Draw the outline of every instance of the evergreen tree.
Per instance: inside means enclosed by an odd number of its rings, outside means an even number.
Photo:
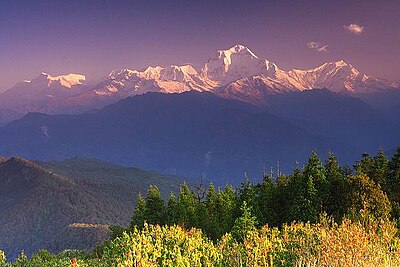
[[[388,167],[389,161],[387,157],[384,153],[381,147],[380,149],[379,147],[378,154],[375,158],[374,156],[374,160],[372,168],[371,173],[369,173],[369,177],[376,183],[380,185],[384,189],[386,189],[387,185],[387,180],[386,182]]]
[[[364,153],[361,160],[357,163],[355,167],[357,174],[365,173],[365,174],[376,183],[380,185],[384,188],[386,188],[386,180],[388,165],[389,162],[381,147],[379,148],[377,156],[373,157],[369,153]]]
[[[146,202],[144,198],[140,192],[138,195],[134,213],[132,218],[131,221],[130,228],[132,229],[136,226],[140,228],[143,227],[145,221],[147,220],[146,215]]]
[[[276,225],[278,222],[278,216],[279,218],[278,212],[279,208],[283,208],[277,206],[277,188],[276,184],[272,181],[272,177],[268,176],[264,176],[262,183],[255,186],[257,205],[259,208],[259,217],[256,217],[261,225],[269,224],[270,225]]]
[[[371,172],[373,168],[374,162],[374,158],[368,153],[363,153],[362,156],[361,160],[357,162],[355,166],[354,165],[357,174],[365,173],[367,176],[372,173]]]
[[[299,221],[307,222],[308,221],[312,222],[316,221],[320,205],[317,196],[317,191],[314,184],[313,176],[309,175],[306,177],[296,168],[293,173],[290,177],[290,181],[288,186],[290,202],[287,212],[286,222],[290,222],[294,220]]]
[[[260,217],[260,212],[256,198],[256,194],[255,187],[250,181],[247,175],[245,175],[244,179],[238,192],[239,194],[239,203],[241,203],[246,202],[247,204],[255,215],[256,216]],[[240,206],[238,206],[236,211],[237,217],[241,213],[240,208]]]
[[[192,227],[196,225],[196,220],[195,222],[196,214],[196,197],[190,189],[186,183],[185,183],[180,187],[180,192],[178,196],[177,209],[177,223],[185,227]]]
[[[177,224],[177,204],[174,193],[171,192],[169,198],[167,205],[165,209],[165,219],[166,223],[170,225]]]
[[[329,153],[325,166],[326,172],[326,178],[330,186],[329,193],[328,197],[326,201],[326,210],[329,215],[333,215],[338,222],[344,215],[346,211],[346,205],[347,201],[346,197],[346,180],[344,175],[338,163],[336,158],[333,153]]]
[[[217,190],[217,203],[218,225],[218,232],[216,232],[216,237],[217,239],[221,237],[226,233],[231,231],[235,220],[235,212],[238,205],[238,200],[237,195],[235,191],[232,186],[225,185],[224,190]]]
[[[397,149],[397,150],[391,159],[388,163],[388,167],[386,177],[387,184],[386,189],[387,192],[391,201],[393,209],[393,217],[397,219],[400,218],[400,162],[400,145]]]
[[[241,206],[240,210],[241,212],[241,216],[236,219],[234,223],[234,225],[232,229],[232,236],[237,240],[242,242],[246,236],[249,231],[255,229],[255,227],[257,223],[256,217],[252,215],[250,207],[248,207],[246,202],[244,201]]]
[[[145,213],[146,219],[149,224],[164,224],[164,201],[157,186],[150,185],[147,193],[146,202],[145,200],[146,206]]]
[[[276,195],[274,201],[274,205],[276,208],[277,219],[276,226],[278,226],[284,223],[289,222],[290,217],[290,208],[294,198],[294,194],[292,186],[291,175],[287,176],[283,175],[278,175],[276,183]],[[300,174],[299,165],[297,162],[294,171],[294,173]]]
[[[215,240],[217,238],[219,231],[220,233],[219,216],[220,216],[218,208],[218,199],[216,191],[215,193],[215,188],[213,184],[211,183],[208,188],[207,190],[206,199],[206,203],[205,203],[207,211],[207,225],[205,229],[205,230],[209,236],[211,238]]]
[[[314,187],[315,187],[316,191],[316,201],[317,201],[316,205],[318,205],[317,209],[321,211],[325,210],[327,204],[326,202],[329,197],[330,186],[329,182],[326,178],[326,170],[319,157],[315,149],[304,168],[303,173],[304,179],[309,183],[311,178]]]

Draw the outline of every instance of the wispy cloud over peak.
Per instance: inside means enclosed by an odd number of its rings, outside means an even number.
[[[355,23],[350,23],[352,24],[346,25],[345,24],[344,28],[351,33],[355,34],[359,34],[358,35],[364,32],[364,27],[360,25]]]
[[[312,42],[307,43],[307,48],[317,50],[315,51],[322,52],[329,52],[328,49],[328,45],[324,45],[318,42],[310,41]]]

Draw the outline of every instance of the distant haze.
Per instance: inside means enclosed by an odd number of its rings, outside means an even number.
[[[1,0],[0,8],[0,91],[10,88],[17,82],[38,76],[42,70],[54,75],[73,73],[85,74],[89,80],[96,80],[108,74],[112,69],[124,67],[138,69],[151,65],[190,64],[199,67],[218,49],[226,49],[237,43],[247,45],[260,57],[276,62],[283,69],[316,67],[326,62],[344,59],[362,71],[377,77],[398,81],[400,77],[400,1],[255,1],[221,0],[185,1],[181,0],[161,1],[152,0],[142,1],[87,1],[65,1],[43,0],[39,1]]]

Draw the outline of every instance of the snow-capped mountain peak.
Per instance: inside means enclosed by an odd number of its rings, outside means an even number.
[[[204,91],[210,91],[228,98],[232,98],[255,103],[262,103],[266,95],[324,88],[336,92],[345,92],[355,94],[394,87],[394,85],[370,77],[359,71],[350,64],[343,60],[325,63],[315,68],[303,70],[295,69],[288,71],[282,70],[274,63],[266,59],[261,59],[246,46],[238,44],[225,50],[218,50],[205,64],[199,73],[190,65],[179,66],[177,65],[149,67],[141,71],[125,69],[111,71],[107,80],[101,83],[94,91],[99,95],[112,95],[121,97],[138,94],[142,94],[151,91],[170,93],[178,93],[191,90]]]
[[[225,85],[236,80],[260,74],[268,70],[272,67],[275,68],[274,64],[266,60],[259,59],[250,49],[245,46],[238,44],[226,50],[218,50],[213,57],[211,57],[202,69],[201,76],[207,79],[215,81],[219,83],[219,85]]]
[[[248,56],[253,58],[258,59],[258,56],[257,56],[247,47],[243,45],[238,44],[232,47],[227,50],[219,50],[217,53],[221,55],[223,54],[230,60],[233,54],[234,55],[241,55]]]
[[[108,76],[106,80],[99,84],[94,88],[94,92],[98,95],[105,96],[110,95],[122,97],[150,92],[179,93],[192,90],[203,91],[210,91],[215,84],[211,81],[208,81],[200,76],[193,66],[189,65],[177,66],[179,65],[171,65],[166,67],[156,66],[150,66],[141,71],[126,69],[113,70]]]
[[[69,89],[73,87],[73,86],[80,85],[84,84],[86,82],[86,78],[84,75],[78,74],[70,74],[66,75],[52,76],[49,74],[45,72],[41,72],[41,74],[37,77],[30,81],[24,81],[26,82],[38,84],[45,83],[47,87],[51,87],[53,85],[61,85],[61,86]]]
[[[304,90],[319,89],[324,88],[336,92],[344,92],[354,94],[361,94],[375,92],[390,89],[399,89],[399,86],[384,80],[371,77],[361,72],[352,65],[342,60],[333,62],[325,63],[315,69],[301,70],[294,69],[288,72],[288,75],[299,83],[304,86]]]
[[[53,76],[48,75],[47,79],[48,78],[51,82],[58,82],[63,86],[67,88],[72,88],[73,86],[85,84],[86,78],[84,75],[78,74],[69,74],[67,75],[62,75],[53,77]]]
[[[79,74],[72,74],[53,76],[43,71],[40,75],[31,80],[27,80],[18,83],[13,87],[1,94],[0,99],[0,106],[9,108],[12,107],[18,107],[22,109],[29,109],[29,105],[33,104],[40,101],[44,103],[50,99],[62,99],[79,94],[88,89],[86,85],[86,76]]]
[[[212,92],[221,96],[257,104],[264,104],[270,95],[317,89],[327,89],[334,92],[343,92],[358,95],[390,89],[400,89],[399,83],[376,79],[361,72],[344,60],[325,63],[315,68],[302,70],[296,69],[285,71],[269,60],[260,58],[247,47],[243,45],[238,44],[225,50],[218,50],[204,65],[200,72],[190,65],[150,66],[141,70],[137,70],[125,68],[112,70],[106,78],[91,89],[86,86],[86,76],[78,74],[73,74],[54,76],[44,72],[34,79],[22,82],[3,93],[0,98],[0,107],[21,106],[29,107],[28,104],[51,101],[55,100],[68,103],[68,98],[73,103],[83,106],[87,103],[94,103],[96,107],[130,96],[149,92],[180,93],[191,90]]]

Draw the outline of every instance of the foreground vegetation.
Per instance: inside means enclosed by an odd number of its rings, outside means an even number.
[[[397,229],[397,222],[399,218],[400,184],[400,147],[390,161],[380,150],[375,158],[365,153],[353,169],[346,167],[340,167],[335,157],[331,153],[323,165],[315,151],[303,169],[296,167],[292,174],[287,176],[280,173],[265,173],[263,181],[256,185],[246,179],[237,191],[229,186],[217,190],[212,184],[205,189],[201,185],[191,190],[187,185],[183,185],[177,198],[172,193],[166,203],[156,186],[150,186],[146,197],[139,195],[134,215],[128,228],[112,226],[112,238],[89,253],[69,251],[56,255],[41,251],[29,259],[22,253],[14,263],[5,264],[5,254],[0,253],[0,265],[9,266],[71,266],[71,258],[78,258],[78,266],[400,266],[400,240]]]
[[[136,227],[129,233],[125,232],[104,247],[103,255],[98,258],[74,251],[64,252],[56,256],[42,250],[29,260],[22,254],[14,263],[2,266],[49,266],[71,266],[71,259],[77,256],[79,266],[205,266],[333,266],[400,266],[400,240],[396,235],[396,229],[394,224],[387,221],[379,221],[364,216],[360,222],[352,222],[346,219],[341,224],[337,224],[324,218],[318,224],[302,223],[293,223],[289,225],[284,225],[281,229],[264,226],[259,229],[250,226],[242,240],[232,233],[225,234],[218,242],[213,242],[203,234],[201,230],[193,228],[188,231],[179,226],[172,226],[146,225],[139,231]]]

